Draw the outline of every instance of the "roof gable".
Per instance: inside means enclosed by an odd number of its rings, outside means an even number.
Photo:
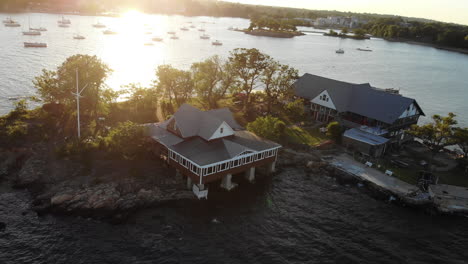
[[[332,109],[336,110],[336,108],[334,104],[332,99],[327,91],[328,90],[325,90],[323,91],[313,99],[310,101],[313,103],[321,105]]]
[[[390,124],[394,123],[409,106],[413,103],[417,104],[414,99],[395,94],[389,93],[373,87],[369,84],[353,84],[309,74],[305,74],[294,83],[295,94],[300,97],[306,98],[310,100],[314,99],[318,96],[325,90],[333,100],[334,105],[336,110],[340,112],[351,112]],[[419,107],[421,114],[424,114]]]

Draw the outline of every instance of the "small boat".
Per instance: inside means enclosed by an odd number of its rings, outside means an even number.
[[[191,25],[190,28],[195,28],[195,25]]]
[[[81,40],[85,39],[85,37],[81,35],[77,34],[73,36],[73,39]]]
[[[190,30],[186,27],[181,27],[180,30],[184,31],[188,31]]]
[[[103,34],[108,35],[114,35],[118,33],[114,31],[108,29],[108,30],[103,31]]]
[[[210,36],[208,34],[204,34],[200,36],[200,39],[210,39]]]
[[[205,32],[205,29],[201,28],[199,29],[198,30],[198,31],[203,32]]]
[[[5,24],[8,23],[17,23],[10,17],[8,17],[1,22]]]
[[[40,28],[29,28],[30,30],[31,32],[31,30],[36,31],[43,32],[47,31],[47,29],[43,27],[38,27]]]
[[[339,54],[343,54],[346,52],[344,50],[340,48],[341,49],[336,50],[336,53]]]
[[[92,25],[93,27],[98,28],[104,28],[107,26],[99,22],[97,23]]]
[[[179,37],[175,35],[173,35],[169,38],[176,40],[180,38]]]
[[[22,35],[35,36],[40,36],[41,34],[41,32],[37,31],[29,30],[31,31],[25,31],[21,32],[24,34]]]
[[[154,46],[154,43],[150,42],[147,42],[143,44],[146,46]]]
[[[71,24],[71,21],[69,19],[65,19],[62,15],[62,19],[57,21],[59,24],[67,24],[67,25]]]
[[[68,24],[60,24],[57,26],[64,28],[68,28],[71,26]]]
[[[153,33],[149,31],[144,33],[147,35],[149,35]]]
[[[15,22],[11,23],[4,23],[4,26],[9,27],[20,27],[21,25],[19,23]]]
[[[24,47],[32,47],[41,48],[45,48],[47,47],[47,43],[30,42],[24,42]]]
[[[162,42],[163,40],[163,38],[158,37],[154,37],[153,36],[152,41],[158,42]]]
[[[220,40],[214,40],[216,41],[212,42],[212,45],[217,46],[222,46],[223,45],[222,42],[218,41]]]
[[[358,51],[362,51],[371,52],[373,51],[370,49],[357,48]]]
[[[234,27],[231,26],[227,29],[230,30],[234,30]]]

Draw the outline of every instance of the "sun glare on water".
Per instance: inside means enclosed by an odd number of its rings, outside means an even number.
[[[154,69],[163,62],[166,47],[166,43],[155,43],[155,45],[150,47],[143,45],[151,41],[152,36],[161,35],[166,24],[151,16],[133,9],[125,12],[115,22],[111,27],[117,34],[103,37],[105,40],[105,49],[103,53],[104,60],[113,65],[115,74],[112,79],[110,85],[114,83],[129,83],[138,80],[147,80],[143,83],[148,83],[150,79],[154,78]]]

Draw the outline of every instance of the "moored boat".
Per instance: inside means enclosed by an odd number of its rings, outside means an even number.
[[[118,33],[109,29],[104,31],[103,30],[103,34],[108,35],[114,35]]]
[[[92,25],[93,27],[98,28],[104,28],[107,26],[99,22],[97,23]]]
[[[370,49],[357,48],[358,51],[362,51],[371,52],[373,51]]]
[[[173,31],[169,31],[169,32],[166,33],[170,35],[174,35],[177,33]]]
[[[32,31],[38,31],[43,32],[47,31],[47,29],[43,27],[38,27],[40,28],[29,28],[31,32]]]
[[[169,38],[176,40],[180,38],[179,37],[175,35],[173,35]]]
[[[68,28],[71,26],[68,24],[60,24],[57,26],[64,28]]]
[[[223,45],[221,41],[217,40],[216,40],[212,42],[212,45],[217,46],[222,46]]]
[[[210,36],[208,34],[204,34],[200,36],[200,39],[210,39]]]
[[[31,31],[25,31],[21,32],[24,34],[22,35],[35,36],[40,36],[41,34],[41,32],[37,31],[29,30]]]
[[[82,40],[86,38],[85,37],[81,35],[77,34],[76,35],[75,34],[73,38],[78,40]]]
[[[154,37],[153,36],[152,41],[158,42],[162,42],[163,40],[163,38],[158,37]]]
[[[186,27],[181,27],[180,30],[184,31],[188,31],[190,30]]]
[[[57,21],[59,24],[67,24],[67,25],[71,24],[71,21],[69,19],[65,19],[62,15],[62,19]]]
[[[47,43],[31,42],[24,42],[24,47],[32,47],[41,48],[45,48],[47,47]]]
[[[340,54],[344,54],[345,53],[343,49],[341,48],[335,51],[337,52],[335,53]]]

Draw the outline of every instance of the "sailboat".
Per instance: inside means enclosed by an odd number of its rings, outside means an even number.
[[[30,18],[28,18],[28,20],[29,30],[27,31],[23,31],[23,35],[34,36],[40,36],[41,34],[41,32],[39,31],[35,31],[31,29],[30,24]]]
[[[341,40],[340,38],[339,45],[339,49],[335,51],[337,54],[344,54],[345,52],[343,48],[341,48]]]
[[[31,42],[24,42],[24,47],[28,47],[41,48],[45,48],[47,47],[47,43]]]
[[[43,32],[47,31],[48,30],[44,27],[32,28],[30,27],[29,29],[31,30]]]
[[[217,40],[216,40],[212,42],[212,45],[217,46],[222,46],[223,44],[221,41]]]
[[[9,17],[4,20],[3,21],[4,26],[9,27],[18,27],[22,26],[17,22],[15,21],[10,17]]]
[[[62,19],[57,21],[59,22],[57,23],[62,24],[67,24],[67,25],[71,24],[71,21],[69,19],[65,19],[62,15]]]
[[[98,22],[92,25],[93,27],[98,28],[105,28],[106,26],[106,25],[101,23],[101,22],[98,21]]]
[[[208,34],[204,34],[200,36],[200,39],[210,39],[210,36]]]

